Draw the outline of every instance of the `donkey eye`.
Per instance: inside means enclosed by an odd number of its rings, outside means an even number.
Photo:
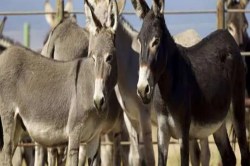
[[[112,61],[113,57],[113,55],[109,54],[106,58],[106,62],[110,63]]]
[[[153,41],[152,46],[153,47],[159,45],[160,41],[160,40],[161,39],[157,38]]]

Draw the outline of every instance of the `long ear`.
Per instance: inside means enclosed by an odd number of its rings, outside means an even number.
[[[112,32],[115,32],[117,28],[118,22],[118,9],[117,4],[115,0],[111,0],[108,7],[108,11],[107,16],[108,18],[106,23],[105,24],[106,27],[110,28]]]
[[[125,5],[126,0],[117,0],[118,11],[119,15],[122,13]]]
[[[73,12],[73,5],[72,1],[74,0],[67,0],[67,2],[65,6],[64,10],[68,12]]]
[[[153,10],[155,14],[156,15],[163,14],[164,10],[164,0],[153,0]]]
[[[44,9],[46,13],[47,12],[50,14],[45,14],[45,16],[46,20],[51,27],[53,27],[55,24],[55,18],[54,14],[50,13],[54,11],[49,1],[50,0],[46,0],[44,5]]]
[[[239,1],[241,6],[244,8],[246,8],[246,7],[249,2],[249,0],[241,0]]]
[[[150,10],[148,5],[147,4],[145,0],[131,0],[133,6],[136,12],[137,16],[138,16],[142,19],[145,17],[149,10]]]
[[[4,33],[3,32],[3,28],[4,30],[5,23],[7,19],[7,17],[5,15],[1,23],[0,24],[0,34]]]
[[[102,27],[100,22],[99,21],[96,17],[94,13],[93,12],[93,7],[89,4],[88,0],[85,0],[85,4],[84,4],[86,19],[86,24],[88,27],[90,32],[94,34],[98,33],[98,32],[101,28]]]

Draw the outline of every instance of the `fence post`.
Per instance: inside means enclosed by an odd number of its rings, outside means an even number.
[[[224,29],[225,27],[225,9],[224,4],[225,0],[217,0],[217,29]]]
[[[57,23],[61,22],[64,17],[64,0],[58,0],[56,1],[57,5],[56,3],[57,10],[56,15]]]
[[[29,23],[24,23],[23,31],[24,33],[23,32],[24,37],[23,35],[24,39],[24,40],[23,43],[24,41],[24,46],[29,47],[30,47],[30,27]]]

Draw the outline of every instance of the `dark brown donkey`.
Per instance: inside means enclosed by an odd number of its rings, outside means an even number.
[[[175,43],[166,26],[163,13],[164,7],[164,0],[153,1],[153,6],[150,10],[145,1],[135,0],[133,3],[137,13],[143,20],[143,24],[138,36],[138,41],[141,46],[141,52],[139,58],[140,63],[139,78],[137,86],[138,94],[145,104],[149,103],[152,98],[155,86],[158,83],[163,103],[168,109],[158,115],[163,117],[161,123],[167,122],[165,132],[172,133],[169,137],[165,139],[166,143],[158,145],[164,150],[160,154],[159,165],[165,165],[167,155],[161,155],[167,152],[167,147],[169,142],[170,136],[180,139],[181,149],[181,166],[188,166],[189,162],[189,151],[188,140],[194,138],[203,138],[213,134],[217,146],[221,154],[223,165],[236,165],[236,159],[230,144],[224,122],[230,106],[231,100],[233,105],[234,125],[238,139],[241,153],[241,164],[245,166],[250,166],[250,158],[249,151],[246,139],[245,122],[245,114],[244,105],[245,75],[244,64],[237,44],[227,30],[218,30],[211,34],[193,47],[187,48],[180,46]],[[160,137],[163,134],[159,133]]]

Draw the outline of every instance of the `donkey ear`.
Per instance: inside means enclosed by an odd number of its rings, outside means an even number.
[[[248,6],[249,0],[240,0],[239,2],[242,7],[245,8],[246,8],[247,4]]]
[[[109,4],[108,8],[108,12],[107,14],[108,18],[106,23],[105,24],[106,27],[110,28],[112,32],[115,32],[117,28],[118,22],[118,9],[117,4],[115,0],[112,0]]]
[[[117,0],[118,11],[119,15],[122,13],[125,5],[126,0]]]
[[[46,20],[51,27],[53,27],[55,22],[54,14],[50,13],[53,12],[53,9],[49,1],[50,0],[46,0],[44,5],[44,9],[46,13],[47,12],[50,14],[45,14],[45,16]]]
[[[0,36],[2,34],[4,29],[5,23],[7,19],[7,17],[5,15],[4,17],[0,24]]]
[[[137,16],[141,18],[142,19],[144,18],[150,9],[149,8],[145,0],[131,0],[133,6],[136,12]]]
[[[156,15],[163,14],[164,10],[164,0],[153,0],[153,10],[155,14]]]
[[[74,0],[67,0],[67,2],[65,6],[64,10],[68,12],[73,12],[73,5],[72,1]]]
[[[98,33],[98,32],[101,28],[102,27],[101,24],[94,14],[93,11],[92,7],[93,8],[89,3],[88,0],[85,0],[85,4],[84,4],[86,19],[86,24],[90,32],[94,34]]]

